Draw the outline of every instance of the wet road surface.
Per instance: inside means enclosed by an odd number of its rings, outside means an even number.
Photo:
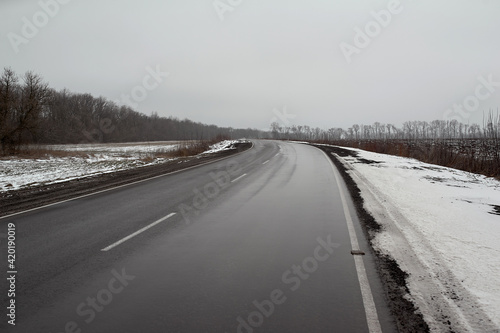
[[[359,332],[394,331],[368,249],[348,196],[343,204],[334,170],[326,155],[318,149],[300,144],[256,140],[251,150],[214,163],[6,218],[0,220],[1,232],[6,233],[7,223],[15,223],[17,235],[16,327],[8,325],[4,315],[0,330],[12,332]],[[353,246],[346,219],[346,208],[353,217],[353,227],[365,256],[355,259],[351,252]],[[359,278],[359,261],[366,272],[367,284]],[[2,254],[7,252],[5,242],[1,243]],[[8,305],[3,297],[2,309]]]

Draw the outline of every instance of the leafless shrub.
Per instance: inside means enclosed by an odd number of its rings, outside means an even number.
[[[170,156],[173,157],[187,157],[199,154],[209,149],[210,145],[210,142],[201,140],[200,141],[190,142],[182,142],[175,150],[171,151]]]

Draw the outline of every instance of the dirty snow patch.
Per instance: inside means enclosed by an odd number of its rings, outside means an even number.
[[[480,175],[425,163],[412,159],[380,154],[350,148],[358,157],[348,156],[340,158],[359,187],[367,209],[382,226],[383,231],[377,234],[373,241],[374,248],[394,258],[409,275],[408,282],[412,300],[424,316],[432,331],[479,332],[500,332],[500,218],[499,214],[500,196],[500,181]]]

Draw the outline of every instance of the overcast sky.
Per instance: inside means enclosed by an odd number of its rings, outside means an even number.
[[[377,122],[399,124],[408,120],[456,119],[466,122],[482,123],[484,110],[500,108],[500,0],[403,0],[399,1],[357,0],[219,0],[41,0],[0,0],[0,66],[13,68],[19,75],[31,69],[44,77],[51,87],[100,96],[134,106],[136,110],[149,114],[154,111],[164,116],[174,116],[223,126],[265,128],[274,120],[284,124],[304,124],[325,129]]]

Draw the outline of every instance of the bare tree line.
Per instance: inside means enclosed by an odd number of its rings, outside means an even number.
[[[186,119],[182,120],[171,117],[161,117],[155,112],[148,116],[134,110],[127,106],[121,106],[102,97],[96,98],[89,94],[73,93],[67,90],[56,91],[48,86],[39,75],[29,71],[20,79],[11,69],[5,68],[0,78],[0,155],[9,155],[17,153],[21,145],[28,143],[59,144],[70,143],[125,142],[183,140],[209,140],[215,137],[260,137],[263,132],[253,129],[236,129],[203,124]]]
[[[305,125],[282,126],[277,122],[272,123],[270,128],[273,138],[278,139],[315,141],[322,140],[326,141],[345,140],[389,140],[393,139],[404,140],[425,140],[429,139],[433,140],[444,139],[472,139],[495,138],[500,136],[500,118],[498,114],[494,118],[492,110],[490,111],[485,122],[482,127],[477,124],[466,124],[453,120],[434,120],[430,122],[424,121],[406,121],[401,128],[391,124],[384,124],[377,122],[371,125],[355,124],[347,129],[336,127],[325,130],[317,127],[315,128]]]
[[[415,158],[422,161],[495,177],[500,177],[500,116],[490,111],[486,117],[482,126],[475,124],[470,125],[461,123],[456,120],[435,120],[430,122],[422,121],[407,121],[399,128],[391,124],[383,124],[376,122],[371,125],[361,125],[355,124],[346,130],[339,128],[331,128],[327,130],[305,126],[292,126],[282,127],[277,123],[271,124],[271,132],[274,139],[296,140],[337,145],[362,149],[375,152]]]

